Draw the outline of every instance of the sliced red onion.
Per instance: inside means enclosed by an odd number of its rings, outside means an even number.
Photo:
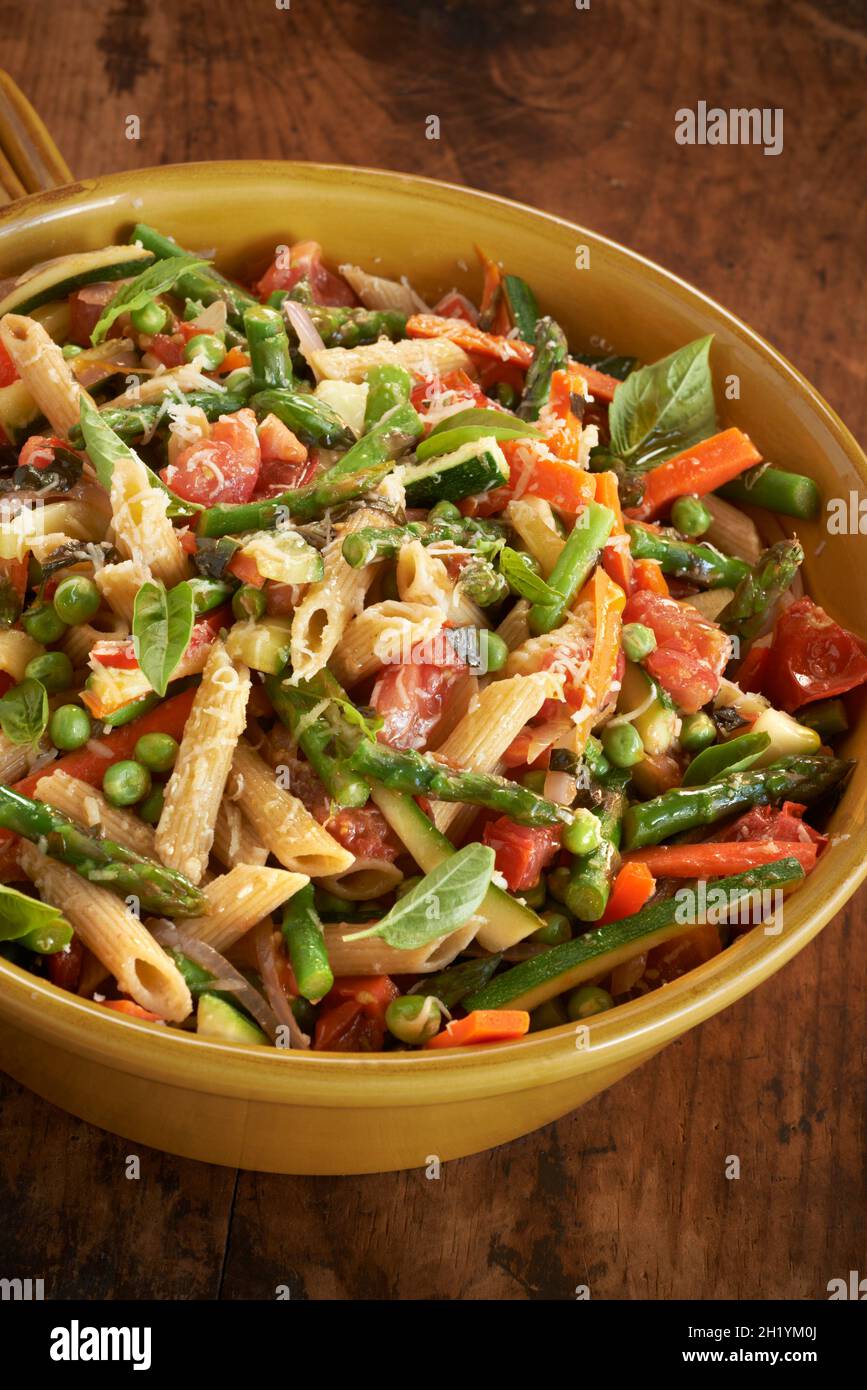
[[[287,298],[283,303],[283,313],[297,335],[300,352],[319,378],[312,359],[312,354],[321,351],[326,347],[305,306]]]
[[[310,1047],[310,1038],[301,1029],[295,1017],[288,999],[280,983],[274,941],[274,929],[270,921],[266,919],[255,928],[253,936],[259,970],[270,1006],[280,1023],[287,1027],[291,1047],[305,1049]]]
[[[215,949],[178,926],[162,920],[152,931],[155,940],[165,948],[179,951],[214,976],[213,986],[215,991],[231,991],[240,1003],[252,1015],[272,1041],[276,1039],[279,1020],[258,991]]]

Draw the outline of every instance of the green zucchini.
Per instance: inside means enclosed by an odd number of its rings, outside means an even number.
[[[430,872],[446,858],[455,853],[455,847],[433,824],[410,796],[389,790],[377,783],[371,785],[371,796],[386,820],[425,874]],[[477,942],[490,952],[500,952],[528,937],[545,925],[538,915],[499,887],[491,884],[477,912],[485,920],[476,937]]]
[[[110,246],[96,251],[73,253],[41,264],[23,273],[16,281],[0,302],[0,317],[8,313],[28,314],[34,309],[52,300],[59,299],[91,283],[111,281],[135,276],[156,259],[149,251],[133,246]]]
[[[641,738],[645,753],[651,756],[667,753],[676,741],[679,720],[676,710],[662,698],[660,689],[640,666],[627,661],[625,668],[617,704],[618,714],[626,714],[645,705],[652,693],[653,699],[631,722]]]
[[[462,1006],[468,1010],[509,1008],[533,1010],[542,1003],[589,980],[607,975],[618,965],[671,939],[695,931],[699,912],[691,913],[681,892],[653,903],[631,916],[598,928],[530,959],[497,976],[486,986],[465,998]],[[724,900],[716,895],[721,892],[728,907],[733,907],[753,892],[792,884],[805,876],[798,859],[788,858],[758,868],[717,880],[707,890],[709,908]]]
[[[495,438],[489,434],[482,438],[470,441],[455,451],[407,468],[403,476],[407,503],[412,507],[433,505],[440,500],[457,501],[465,497],[485,492],[509,482],[509,466]]]

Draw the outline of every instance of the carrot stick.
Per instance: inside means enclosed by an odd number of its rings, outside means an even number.
[[[620,920],[636,913],[644,906],[655,891],[656,884],[652,873],[644,859],[636,859],[624,863],[616,877],[605,912],[599,921],[599,925]]]
[[[444,1030],[428,1041],[425,1045],[426,1049],[437,1049],[517,1039],[525,1035],[529,1028],[530,1015],[525,1010],[478,1010],[471,1012],[466,1018],[451,1021]]]
[[[591,601],[594,609],[594,642],[586,681],[584,703],[573,721],[568,737],[562,744],[576,754],[582,753],[593,725],[614,679],[620,648],[621,616],[626,600],[625,594],[600,565],[598,566],[576,600],[575,608],[583,602]]]
[[[445,337],[454,342],[468,354],[508,362],[515,362],[527,368],[533,357],[533,346],[518,339],[487,333],[460,319],[446,318],[431,314],[417,314],[409,317],[406,327],[407,336],[417,338],[432,338]]]
[[[574,390],[580,391],[580,379],[587,383],[587,387],[595,402],[609,405],[613,400],[615,390],[621,383],[618,379],[601,372],[594,368],[580,363],[570,362],[569,367],[570,378]]]
[[[760,461],[761,457],[746,434],[735,428],[730,428],[685,450],[653,469],[646,475],[644,496],[640,507],[629,510],[629,514],[644,519],[655,517],[671,502],[681,495],[710,493]]]
[[[667,597],[670,593],[668,584],[658,561],[649,559],[634,560],[633,569],[633,582],[635,590],[645,590]]]
[[[755,841],[735,841],[673,845],[661,845],[625,854],[623,858],[624,866],[642,864],[648,872],[661,876],[677,878],[712,877],[742,872],[789,857],[797,858],[807,873],[815,866],[819,845],[792,841],[759,840]]]
[[[480,317],[491,324],[493,333],[498,335],[507,333],[510,326],[507,309],[502,292],[503,271],[497,263],[490,259],[477,244],[475,248],[484,272],[483,290],[480,308]]]
[[[617,475],[612,472],[602,472],[594,475],[595,487],[595,500],[613,511],[615,520],[610,536],[621,538],[616,546],[610,544],[605,547],[602,554],[602,562],[607,574],[629,595],[632,587],[633,562],[629,547],[628,535],[625,528],[620,502]]]

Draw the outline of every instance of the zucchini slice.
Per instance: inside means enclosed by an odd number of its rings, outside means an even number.
[[[73,253],[42,263],[25,271],[13,281],[0,302],[0,317],[11,312],[26,315],[36,308],[52,300],[60,299],[90,283],[111,281],[137,275],[156,258],[149,252],[134,246],[110,246],[96,251]]]
[[[412,506],[431,506],[440,500],[457,501],[468,496],[485,492],[508,482],[510,473],[509,465],[496,439],[490,435],[469,442],[453,452],[407,467],[403,477],[407,503]]]
[[[374,783],[370,795],[386,820],[426,875],[456,851],[454,846],[432,823],[412,798]],[[529,908],[495,885],[490,885],[477,913],[485,919],[476,939],[487,951],[500,952],[524,939],[544,925],[540,917]]]

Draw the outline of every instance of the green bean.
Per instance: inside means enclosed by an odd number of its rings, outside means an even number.
[[[760,465],[721,487],[717,490],[720,497],[736,503],[762,507],[775,512],[806,520],[812,519],[818,514],[821,504],[821,497],[816,483],[806,476]]]
[[[529,611],[528,620],[531,631],[538,634],[550,631],[561,623],[567,610],[596,563],[599,553],[610,533],[615,520],[613,512],[606,507],[591,500],[579,516],[549,576],[548,585],[561,596],[558,603],[532,605]]]
[[[282,316],[275,310],[261,305],[247,309],[244,315],[244,324],[250,357],[253,387],[256,392],[272,389],[290,389],[293,383],[293,379],[288,337]]]
[[[334,978],[329,962],[322,925],[315,907],[313,884],[307,883],[283,906],[282,931],[300,995],[314,1003],[323,997],[333,988]]]

